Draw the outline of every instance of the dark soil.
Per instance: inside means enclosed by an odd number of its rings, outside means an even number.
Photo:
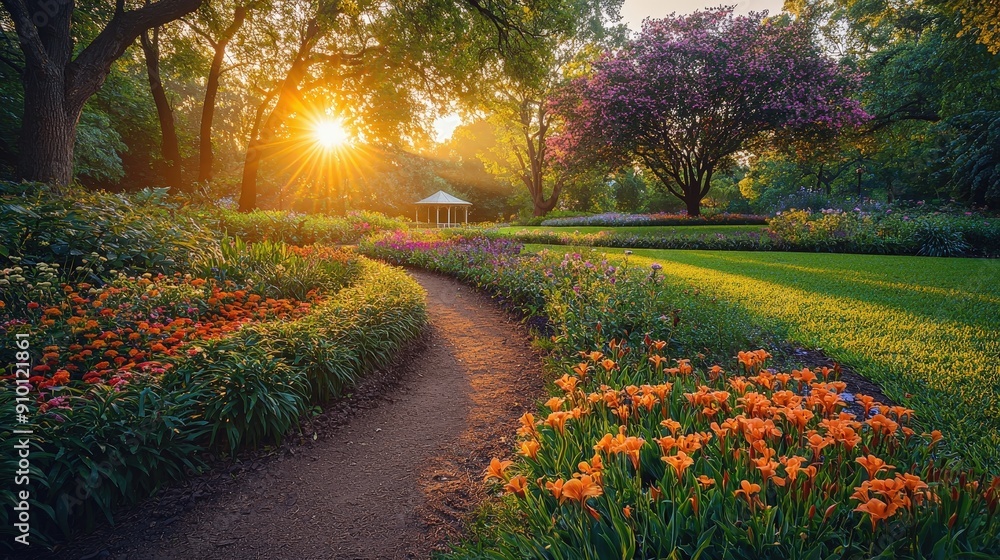
[[[486,496],[482,475],[491,458],[510,455],[517,417],[530,409],[543,390],[541,359],[532,349],[527,331],[486,297],[452,279],[424,272],[411,272],[428,292],[429,327],[424,338],[404,353],[396,365],[367,379],[350,398],[341,400],[303,427],[303,435],[268,455],[254,454],[169,490],[120,516],[116,527],[106,527],[48,557],[54,558],[165,559],[231,559],[426,558],[462,533],[464,521]]]
[[[847,387],[846,392],[852,394],[860,393],[874,397],[878,401],[887,405],[892,405],[896,404],[892,399],[885,395],[879,385],[855,372],[852,368],[836,362],[827,356],[820,350],[797,347],[783,348],[784,361],[815,369],[840,365],[840,380],[846,383]],[[859,417],[863,417],[863,408],[857,402],[849,402],[847,409]]]

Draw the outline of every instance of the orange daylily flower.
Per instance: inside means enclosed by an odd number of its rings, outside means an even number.
[[[874,455],[869,455],[866,457],[859,457],[854,460],[863,467],[864,467],[867,472],[869,480],[875,480],[877,473],[883,470],[892,470],[896,467],[889,465],[883,460]]]
[[[524,413],[519,419],[520,426],[517,431],[518,436],[531,437],[536,437],[537,433],[534,415],[530,413]]]
[[[752,503],[754,496],[759,493],[761,488],[758,484],[751,483],[747,480],[742,480],[740,484],[740,488],[734,491],[734,496],[738,496],[742,495],[747,501],[748,503]]]
[[[532,459],[536,459],[539,451],[541,447],[537,441],[533,440],[528,440],[521,443],[519,453],[523,456],[528,457]]]
[[[580,352],[582,356],[588,358],[595,363],[599,361],[605,355],[601,352],[597,351],[593,351],[588,353],[584,352]]]
[[[562,495],[562,490],[565,482],[561,479],[557,479],[556,481],[552,482],[546,482],[545,486],[553,495],[559,502],[560,504],[563,503],[564,499]]]
[[[564,398],[552,397],[546,401],[545,406],[554,412],[560,410],[565,400]]]
[[[709,488],[717,482],[711,478],[706,475],[698,475],[697,480],[703,488]]]
[[[563,411],[557,411],[549,414],[544,423],[557,431],[561,434],[565,433],[565,422],[574,415],[572,413]]]
[[[579,381],[579,379],[575,377],[571,377],[567,374],[564,374],[562,377],[554,381],[555,385],[556,385],[562,390],[567,393],[573,393],[575,390]]]
[[[527,481],[526,477],[522,475],[519,475],[512,478],[504,487],[505,491],[516,495],[524,499],[527,488]]]
[[[873,498],[857,507],[853,510],[869,514],[872,525],[872,529],[875,530],[878,521],[886,519],[894,514],[899,507],[893,503],[888,504],[876,498]]]
[[[513,464],[513,461],[507,460],[502,461],[496,458],[493,458],[487,470],[484,481],[488,481],[491,479],[506,480],[505,472],[508,467]]]
[[[896,432],[898,428],[898,424],[882,414],[877,414],[867,422],[870,426],[877,431],[885,434],[890,435]]]
[[[660,458],[673,468],[679,480],[682,476],[684,471],[693,464],[694,460],[687,455],[684,451],[678,451],[677,455],[673,456],[665,456]]]
[[[568,499],[578,501],[582,506],[590,497],[598,497],[603,494],[603,490],[590,475],[583,475],[577,478],[572,478],[564,483],[561,490],[561,499]]]
[[[667,428],[671,433],[671,435],[676,435],[677,430],[681,427],[681,424],[675,420],[671,419],[667,419],[660,422],[660,426]]]

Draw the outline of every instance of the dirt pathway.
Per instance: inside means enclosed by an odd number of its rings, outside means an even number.
[[[167,521],[140,515],[101,536],[102,540],[60,555],[64,558],[165,559],[233,559],[425,558],[461,529],[461,518],[485,496],[481,475],[492,456],[509,454],[516,420],[541,392],[542,382],[539,357],[530,349],[528,336],[487,298],[448,278],[416,271],[412,274],[428,291],[429,332],[423,349],[402,362],[398,385],[383,391],[378,405],[347,418],[345,425],[293,453],[266,462]]]

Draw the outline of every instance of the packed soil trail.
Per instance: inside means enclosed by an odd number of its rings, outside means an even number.
[[[540,359],[531,347],[527,332],[484,296],[448,278],[423,272],[412,273],[428,292],[429,331],[420,351],[400,362],[399,382],[386,390],[377,405],[353,415],[344,424],[312,444],[270,460],[171,519],[139,518],[106,533],[101,541],[64,551],[63,558],[166,559],[232,559],[425,558],[461,531],[461,519],[486,496],[481,476],[492,456],[509,456],[517,418],[531,407],[543,388]]]

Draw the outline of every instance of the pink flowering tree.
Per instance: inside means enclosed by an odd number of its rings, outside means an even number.
[[[554,104],[567,122],[561,134],[553,140],[554,154],[565,162],[594,158],[618,165],[642,163],[662,181],[665,190],[685,202],[689,216],[699,216],[701,200],[708,194],[713,174],[756,143],[787,141],[835,132],[846,126],[856,126],[868,118],[857,101],[850,97],[858,79],[818,49],[806,28],[786,18],[767,18],[765,12],[736,17],[728,7],[644,22],[643,31],[620,52],[608,54],[596,63],[592,76],[575,81]]]

